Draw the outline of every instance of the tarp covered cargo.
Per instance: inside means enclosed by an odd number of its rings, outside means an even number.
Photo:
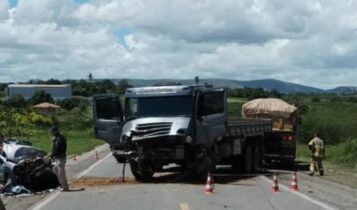
[[[296,123],[296,119],[297,115],[296,116],[297,107],[291,105],[284,101],[280,99],[272,98],[268,98],[266,99],[257,99],[250,101],[246,103],[242,106],[242,114],[243,118],[268,118],[273,119],[273,129],[276,130],[293,131]]]

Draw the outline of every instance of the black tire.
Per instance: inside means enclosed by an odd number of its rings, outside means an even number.
[[[234,172],[243,173],[251,173],[252,171],[252,161],[253,163],[252,156],[252,150],[250,146],[247,146],[243,154],[242,155],[233,157],[231,163],[232,169]]]
[[[147,182],[151,181],[154,173],[154,170],[149,163],[145,162],[147,161],[139,160],[137,157],[135,160],[131,160],[129,163],[130,165],[131,171],[137,181],[142,182]]]
[[[259,172],[261,165],[261,156],[260,149],[259,147],[255,147],[253,154],[252,168],[253,172]]]
[[[252,150],[251,146],[247,146],[247,147],[244,154],[244,163],[243,161],[244,172],[247,173],[247,174],[252,172],[253,160]]]
[[[213,151],[209,151],[205,150],[204,152],[204,156],[201,161],[201,162],[198,163],[196,169],[196,174],[199,180],[204,181],[206,181],[208,173],[211,173],[215,171],[216,167],[216,163]]]

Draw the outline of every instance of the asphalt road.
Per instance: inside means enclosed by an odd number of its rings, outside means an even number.
[[[202,209],[212,210],[215,209],[251,209],[284,210],[288,209],[293,210],[307,209],[320,210],[326,209],[331,210],[340,208],[324,202],[320,199],[312,197],[302,192],[293,193],[286,187],[280,185],[280,192],[275,193],[271,192],[271,180],[262,175],[249,177],[237,176],[232,176],[228,174],[222,174],[215,177],[215,193],[210,195],[204,193],[205,183],[193,183],[189,181],[173,182],[168,180],[173,176],[166,173],[157,174],[155,183],[134,183],[128,166],[125,176],[128,182],[124,183],[119,182],[122,171],[122,164],[118,164],[111,155],[106,155],[82,172],[76,175],[76,179],[84,181],[77,186],[71,186],[75,191],[67,192],[62,192],[56,191],[31,207],[34,210],[74,210],[83,209],[87,210],[124,209],[133,210],[142,209],[149,210],[168,209],[179,210]],[[82,191],[75,190],[82,185],[86,188]]]

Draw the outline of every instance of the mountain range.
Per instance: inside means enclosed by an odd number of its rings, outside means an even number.
[[[353,94],[357,94],[357,87],[349,86],[343,86],[332,89],[327,89],[327,90],[299,84],[287,82],[282,81],[274,79],[263,79],[259,80],[243,81],[224,79],[200,79],[200,83],[206,84],[205,83],[220,87],[227,87],[232,89],[249,88],[261,88],[267,90],[275,90],[282,93],[286,94],[299,93],[309,93],[324,94],[322,93],[331,94],[345,94],[349,95]],[[146,86],[150,86],[158,84],[168,84],[179,83],[185,85],[194,84],[194,80],[183,80],[161,79],[148,80],[144,79],[128,79],[129,83],[135,87]],[[118,84],[121,79],[111,79],[114,83]]]

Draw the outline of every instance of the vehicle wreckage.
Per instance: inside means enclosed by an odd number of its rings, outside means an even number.
[[[11,139],[7,139],[4,143],[4,150],[6,154],[6,157],[0,156],[0,180],[2,187],[2,193],[14,193],[13,187],[20,186],[31,192],[41,191],[58,187],[59,183],[57,178],[52,169],[52,162],[50,158],[46,156],[47,152],[32,146],[30,142],[24,141],[20,141]]]

